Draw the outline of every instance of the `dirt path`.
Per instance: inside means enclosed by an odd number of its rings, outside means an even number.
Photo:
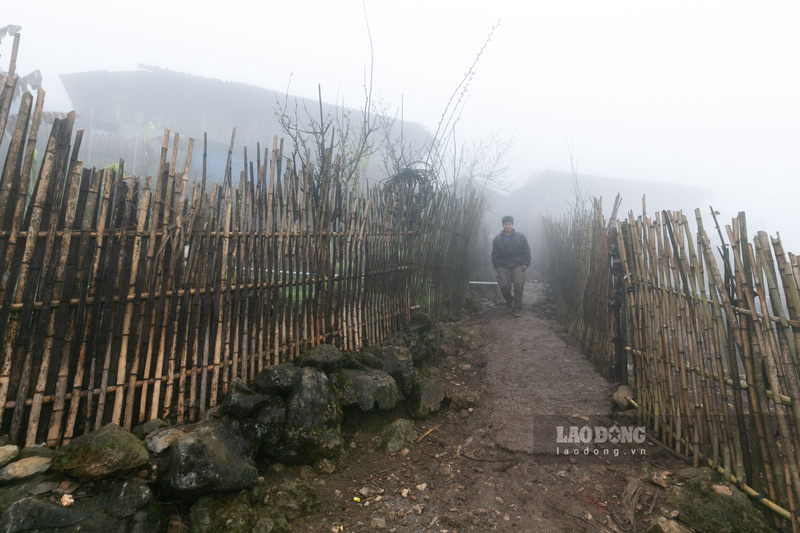
[[[610,388],[552,317],[552,305],[543,282],[531,273],[526,288],[524,314],[518,319],[504,309],[495,308],[458,324],[467,334],[471,348],[448,366],[444,364],[442,378],[451,397],[461,397],[464,409],[454,405],[432,418],[416,424],[420,435],[430,431],[423,440],[406,451],[391,455],[370,449],[376,437],[366,432],[350,434],[352,452],[345,468],[325,477],[307,470],[320,495],[320,511],[297,524],[297,531],[404,531],[412,532],[511,531],[622,531],[617,524],[626,520],[626,500],[623,494],[629,479],[645,477],[655,461],[670,462],[659,449],[648,443],[611,445],[594,443],[595,426],[610,427]],[[564,436],[587,427],[594,432],[590,444],[558,443],[558,426]],[[638,499],[646,514],[656,496],[653,489],[647,486]],[[480,397],[470,410],[462,399],[476,395]],[[565,448],[579,455],[562,455]]]

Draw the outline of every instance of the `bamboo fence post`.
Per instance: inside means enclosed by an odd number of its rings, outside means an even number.
[[[121,345],[125,316],[125,310],[128,292],[127,282],[129,278],[126,274],[127,266],[127,238],[130,221],[133,215],[133,206],[136,202],[137,187],[127,185],[120,179],[118,183],[123,192],[119,195],[117,203],[118,218],[120,221],[118,234],[109,259],[109,288],[106,292],[106,299],[103,317],[108,319],[111,324],[110,330],[105,340],[103,364],[94,427],[95,431],[105,423],[105,408],[108,397],[108,384],[112,368],[112,352]],[[120,358],[115,362],[124,366],[126,359],[121,353]],[[114,298],[110,296],[113,292],[117,292],[117,300],[115,306]],[[111,420],[118,424],[118,420],[113,420],[113,411]]]
[[[756,328],[756,334],[758,342],[766,356],[767,377],[774,396],[775,412],[780,434],[780,441],[785,467],[788,471],[787,487],[789,506],[792,516],[792,522],[797,523],[795,498],[800,498],[800,475],[797,464],[797,450],[792,450],[796,440],[791,437],[795,432],[790,430],[791,420],[791,414],[796,414],[798,410],[797,402],[792,406],[794,410],[790,410],[778,399],[782,388],[779,374],[780,360],[776,343],[768,319],[768,311],[762,276],[766,270],[766,266],[760,261],[756,261],[753,252],[752,246],[748,246],[747,250],[751,263],[758,266],[757,275],[754,271],[754,285],[755,293],[759,298],[764,318],[761,322],[761,328]],[[755,312],[754,296],[745,286],[745,294],[750,309]]]
[[[32,104],[32,95],[26,92],[22,95],[16,123],[10,141],[5,162],[0,177],[0,220],[4,231],[8,231],[11,227],[15,204],[13,193],[17,192],[19,186],[21,166],[23,162],[22,149],[27,132]],[[0,239],[0,258],[5,257],[5,241]],[[0,300],[2,300],[2,292],[0,292]]]
[[[75,221],[81,220],[79,242],[71,258],[73,267],[67,266],[67,273],[72,272],[73,281],[65,280],[65,287],[74,286],[75,293],[78,297],[78,306],[69,318],[70,322],[66,327],[54,396],[55,396],[51,420],[46,442],[48,446],[57,445],[62,438],[61,427],[66,401],[67,389],[70,370],[70,358],[73,350],[78,351],[75,336],[85,328],[84,313],[87,313],[85,302],[84,283],[91,281],[84,273],[90,270],[89,256],[90,238],[89,233],[95,218],[100,189],[101,173],[84,169],[75,217]],[[84,359],[80,358],[72,364],[75,377],[82,376]],[[79,403],[80,391],[79,386],[73,388],[72,394],[76,408]],[[68,292],[62,292],[62,305],[68,304]]]
[[[15,202],[11,202],[14,208],[7,207],[3,227],[10,229],[8,239],[5,243],[5,248],[0,256],[3,271],[11,274],[13,266],[12,260],[15,254],[17,243],[25,214],[29,192],[30,176],[32,169],[34,151],[38,138],[38,132],[42,116],[44,100],[44,92],[39,90],[27,142],[23,166],[19,177]],[[0,277],[0,302],[7,301],[5,294],[9,280],[16,277],[19,273]],[[0,338],[4,337],[6,323],[8,318],[3,307],[0,311]],[[0,406],[0,420],[2,417],[2,406]]]
[[[200,319],[200,339],[203,344],[202,353],[201,372],[199,396],[196,401],[197,415],[201,417],[205,414],[208,404],[207,399],[208,385],[209,353],[212,343],[212,337],[215,331],[214,324],[214,295],[211,290],[207,290],[204,300],[202,313]],[[216,282],[217,262],[219,257],[218,248],[211,237],[212,227],[219,219],[218,207],[219,199],[221,194],[219,185],[214,183],[209,201],[209,215],[206,225],[206,240],[210,251],[214,246],[206,271],[206,285]]]
[[[97,221],[93,255],[91,266],[91,274],[86,281],[88,286],[83,290],[94,297],[90,308],[87,303],[86,320],[80,344],[78,348],[78,356],[77,367],[73,381],[73,390],[67,422],[64,434],[64,440],[69,441],[73,436],[80,406],[80,395],[76,393],[82,386],[86,368],[86,355],[92,351],[91,344],[96,347],[98,322],[97,318],[100,314],[102,306],[101,264],[104,253],[105,232],[109,213],[111,209],[111,192],[113,185],[111,170],[93,171],[93,183],[97,183],[99,192],[100,181],[103,181],[103,191],[100,203],[100,214]],[[90,360],[89,378],[86,397],[86,416],[85,431],[89,431],[92,406],[94,377],[93,373],[95,357],[93,355]],[[85,219],[84,226],[89,228],[91,221]],[[78,307],[79,317],[83,316],[81,306]],[[86,237],[90,238],[87,230]],[[79,300],[84,303],[85,298]]]
[[[16,69],[16,63],[19,49],[21,34],[18,32],[14,34],[14,39],[9,64],[9,68],[4,80],[3,89],[0,93],[0,132],[5,132],[7,122],[11,105],[15,95],[17,82]]]
[[[780,466],[780,453],[775,440],[766,438],[767,428],[772,428],[772,421],[766,389],[764,372],[762,363],[763,355],[756,340],[755,327],[755,316],[744,315],[741,320],[740,333],[742,339],[745,370],[749,375],[748,382],[753,384],[750,405],[759,437],[761,460],[765,467],[764,472],[770,497],[777,501],[786,501],[786,474]],[[744,290],[745,286],[751,286],[753,279],[749,257],[743,250],[748,246],[746,220],[743,211],[737,217],[739,239],[735,242],[739,251],[734,256],[737,274],[736,293],[738,302],[746,302]],[[760,483],[760,477],[754,479]]]
[[[210,387],[209,406],[214,407],[217,403],[220,386],[225,387],[227,382],[220,383],[220,375],[224,376],[226,368],[222,368],[223,362],[223,355],[224,333],[227,319],[227,305],[223,305],[229,301],[230,295],[229,253],[231,234],[232,202],[231,169],[231,160],[235,134],[235,128],[232,135],[221,198],[223,207],[221,225],[219,229],[221,233],[221,246],[218,260],[220,265],[216,282],[215,314],[217,318],[216,331],[216,338],[214,346],[212,379]]]
[[[152,365],[157,342],[157,335],[160,331],[157,321],[162,312],[165,298],[164,291],[159,289],[159,278],[162,266],[162,254],[156,255],[156,251],[160,250],[162,243],[166,236],[163,230],[163,220],[165,216],[165,209],[166,181],[163,176],[167,170],[167,160],[170,132],[165,127],[162,137],[160,157],[156,177],[156,185],[155,200],[152,204],[153,210],[150,219],[150,231],[146,256],[146,265],[145,278],[148,284],[148,297],[145,313],[145,325],[149,320],[148,336],[142,336],[140,349],[144,350],[145,358],[144,370],[142,374],[143,380],[140,396],[139,409],[139,420],[144,420],[147,416],[153,416],[153,411],[158,407],[152,407],[149,415],[147,409],[150,379],[153,379],[153,389],[160,385],[158,371],[155,376],[151,376]],[[158,394],[153,394],[153,405],[157,404]]]
[[[82,172],[82,163],[76,163],[70,170],[69,181],[66,198],[66,205],[67,209],[64,221],[61,244],[54,270],[54,281],[57,286],[49,290],[44,291],[42,298],[45,309],[50,307],[50,294],[60,302],[56,313],[49,313],[44,342],[42,347],[41,362],[38,376],[36,380],[29,417],[25,445],[29,446],[37,442],[38,427],[54,346],[56,327],[62,328],[69,310],[69,296],[71,285],[65,290],[60,286],[64,281],[64,272],[70,250],[72,231],[71,231],[76,209],[79,179]],[[59,220],[52,220],[49,232],[55,241],[55,234]],[[66,294],[67,302],[62,297],[62,292]]]
[[[179,144],[179,135],[175,134],[173,141],[173,149],[167,172],[167,181],[163,222],[163,266],[167,268],[162,275],[163,315],[161,319],[161,334],[159,340],[156,374],[158,379],[154,385],[154,394],[153,409],[150,415],[151,419],[158,417],[157,405],[163,383],[164,393],[160,406],[162,417],[166,419],[172,417],[172,394],[174,390],[175,342],[175,318],[177,314],[178,298],[175,281],[180,278],[179,268],[182,263],[182,250],[178,250],[177,236],[175,232],[176,193],[177,171],[177,159]]]
[[[717,284],[721,284],[722,280],[716,265],[711,257],[710,244],[707,236],[703,228],[699,226],[698,231],[699,238],[702,239],[704,247],[703,251],[706,258],[706,263],[714,278]],[[737,321],[732,307],[725,291],[718,292],[723,307],[727,315],[728,323],[733,324]],[[772,360],[768,357],[768,377],[774,393],[778,393],[780,389],[777,385],[777,377],[774,371],[774,365],[769,364]],[[750,295],[748,287],[746,284],[744,290],[748,303],[748,307],[752,310],[756,310]],[[742,347],[742,340],[738,329],[734,327],[735,341],[737,346],[741,351]],[[787,429],[782,416],[777,417],[782,433],[786,433]],[[758,344],[764,349],[764,344],[760,334],[760,329],[756,327],[755,331],[758,338]],[[780,403],[776,401],[776,412]],[[781,469],[776,469],[777,474]]]
[[[36,289],[39,284],[46,283],[52,252],[52,244],[55,238],[55,230],[51,215],[53,198],[58,198],[59,178],[62,171],[64,146],[68,149],[68,142],[64,141],[70,137],[74,112],[68,118],[55,124],[49,141],[45,159],[40,170],[40,176],[33,206],[28,217],[28,231],[24,247],[20,258],[16,254],[11,267],[10,278],[16,277],[17,288],[14,295],[15,303],[22,304],[22,309],[11,321],[7,330],[7,339],[2,369],[0,373],[0,410],[4,406],[9,382],[12,360],[25,361],[20,371],[15,405],[9,433],[11,442],[16,442],[21,428],[34,357],[23,357],[27,350],[31,333],[29,325],[34,315],[33,307]],[[47,236],[44,246],[38,246],[38,233],[41,226],[48,227]],[[34,344],[41,337],[34,335]],[[49,308],[42,309],[45,313],[49,312]]]
[[[182,346],[179,342],[181,335],[186,332],[185,323],[181,320],[185,314],[185,306],[181,305],[180,287],[185,263],[184,231],[183,226],[185,196],[193,149],[193,140],[189,139],[186,155],[182,170],[178,176],[177,161],[179,145],[179,135],[175,134],[172,158],[170,168],[171,209],[169,211],[169,226],[173,229],[170,239],[170,267],[168,281],[168,286],[172,292],[166,321],[169,326],[166,333],[171,340],[167,372],[167,382],[162,410],[165,417],[171,412],[175,389],[176,358]],[[176,412],[176,418],[183,415]],[[180,324],[183,328],[177,329]]]
[[[123,328],[123,342],[120,348],[120,361],[117,372],[117,384],[112,419],[119,420],[121,415],[125,379],[127,379],[126,404],[125,417],[122,425],[130,431],[133,417],[133,407],[136,390],[136,384],[139,373],[139,360],[140,352],[136,343],[136,339],[141,339],[145,322],[144,309],[141,303],[141,295],[144,278],[139,275],[142,241],[150,208],[151,195],[150,188],[150,179],[146,178],[143,193],[138,209],[137,223],[133,246],[128,300]],[[124,363],[133,328],[136,333],[131,344],[135,347],[132,363],[129,372]],[[138,308],[139,313],[134,325],[134,315]]]

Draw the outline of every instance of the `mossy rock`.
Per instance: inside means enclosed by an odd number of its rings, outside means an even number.
[[[358,403],[358,395],[352,379],[343,371],[340,371],[329,376],[329,378],[336,392],[336,396],[340,406],[345,407]],[[358,369],[348,368],[350,370],[356,370]]]
[[[484,306],[482,302],[480,297],[476,291],[471,289],[466,292],[464,303],[464,310],[469,314],[478,314],[484,310]]]
[[[142,465],[148,461],[149,455],[145,444],[131,433],[117,425],[112,423],[88,434],[76,437],[66,446],[57,451],[51,465],[53,469],[84,480],[99,479],[116,473],[133,469]]]
[[[327,373],[331,372],[335,372],[341,368],[342,360],[342,354],[336,345],[327,344],[323,344],[314,347],[304,353],[294,360],[293,364],[300,367],[310,367],[317,368]]]
[[[386,427],[381,434],[381,442],[382,446],[387,452],[392,453],[401,450],[410,445],[416,440],[418,435],[413,422],[407,419],[397,419]]]
[[[204,496],[198,499],[192,507],[190,513],[192,532],[197,533],[209,533],[223,531],[227,533],[277,533],[281,531],[289,531],[287,523],[280,524],[276,528],[276,521],[271,517],[252,507],[246,493],[228,495],[226,496]]]
[[[686,468],[678,472],[667,492],[667,502],[670,507],[679,511],[678,520],[698,533],[709,532],[719,533],[728,532],[733,533],[742,531],[767,533],[773,531],[761,510],[756,508],[749,498],[732,485],[724,483],[720,475],[708,468]],[[728,489],[717,493],[714,486],[724,485]]]
[[[192,507],[190,513],[193,532],[206,533],[222,531],[226,533],[291,533],[290,522],[315,511],[318,505],[318,496],[311,486],[300,480],[286,479],[275,485],[273,480],[262,481],[248,491],[220,496],[202,496]]]

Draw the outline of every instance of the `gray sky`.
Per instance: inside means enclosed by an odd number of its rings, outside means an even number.
[[[393,109],[403,101],[406,119],[434,129],[445,105],[498,19],[500,23],[480,60],[457,132],[465,143],[496,132],[515,139],[509,182],[519,183],[543,169],[570,170],[567,143],[572,144],[579,172],[625,179],[649,179],[729,188],[734,209],[763,210],[772,226],[773,201],[789,210],[788,197],[798,198],[800,167],[800,6],[797,2],[532,0],[406,0],[402,1],[364,0],[374,47],[374,86]],[[57,74],[103,69],[130,70],[143,63],[195,74],[251,84],[314,98],[321,83],[324,99],[359,108],[371,52],[361,0],[229,1],[213,3],[141,0],[131,4],[89,0],[1,1],[0,26],[12,23],[24,27],[18,72],[43,71],[51,111],[70,107]],[[0,64],[6,66],[11,42],[8,38],[0,45]],[[787,216],[777,230],[797,222]]]

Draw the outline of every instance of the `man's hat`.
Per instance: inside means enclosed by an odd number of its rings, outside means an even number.
[[[504,216],[502,219],[502,224],[509,222],[513,224],[514,222],[514,220],[512,216]]]

